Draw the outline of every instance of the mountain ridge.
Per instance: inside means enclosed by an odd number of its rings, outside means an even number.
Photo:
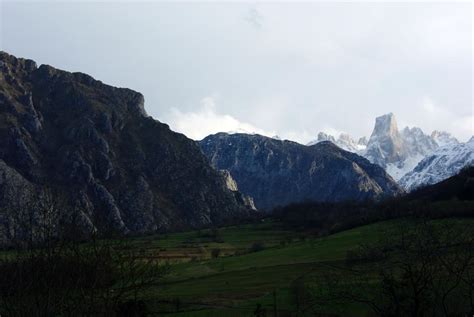
[[[62,222],[78,221],[75,226],[85,232],[105,233],[111,230],[124,234],[153,232],[205,226],[224,222],[235,218],[248,216],[250,211],[239,192],[228,190],[224,176],[213,169],[195,142],[181,134],[171,131],[167,125],[147,116],[142,95],[129,89],[112,87],[81,73],[69,73],[44,64],[38,67],[34,61],[22,59],[0,52],[0,177],[0,243],[4,244],[13,241],[19,231],[18,204],[34,203],[35,197],[43,196],[43,188],[52,188],[65,198],[65,207],[60,216]],[[26,197],[21,202],[15,197],[20,194]],[[34,235],[31,229],[22,235]],[[34,216],[39,219],[36,210]]]
[[[282,141],[259,135],[217,133],[209,136],[198,142],[214,168],[228,170],[239,186],[243,194],[253,197],[257,208],[270,209],[277,206],[299,201],[309,200],[330,201],[379,199],[387,195],[397,195],[403,192],[400,188],[381,167],[372,164],[367,160],[353,153],[345,151],[330,142],[322,142],[312,146],[307,146],[291,141],[286,140]]]
[[[434,131],[430,134],[425,134],[419,127],[406,127],[400,131],[393,113],[389,113],[376,118],[373,131],[368,141],[365,137],[361,138],[354,147],[355,142],[348,134],[341,134],[338,139],[324,133],[319,133],[317,141],[312,141],[308,145],[317,143],[324,139],[332,142],[344,149],[361,155],[367,158],[372,162],[382,166],[394,179],[398,181],[405,175],[410,172],[426,157],[435,152],[438,148],[449,144],[454,145],[461,143],[454,137],[445,131]]]

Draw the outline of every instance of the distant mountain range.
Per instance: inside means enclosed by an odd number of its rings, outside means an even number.
[[[429,135],[425,134],[419,127],[405,127],[401,132],[398,128],[394,114],[390,113],[376,118],[374,129],[368,141],[364,137],[356,141],[346,134],[341,134],[337,139],[333,136],[323,133],[319,133],[317,139],[307,144],[312,145],[322,141],[331,141],[345,150],[359,154],[382,167],[407,190],[412,190],[420,186],[431,184],[440,181],[458,173],[463,167],[473,164],[471,157],[474,155],[472,147],[467,143],[461,143],[447,132],[441,131],[434,131]]]
[[[389,175],[379,166],[371,163],[359,155],[343,150],[330,142],[320,142],[311,146],[306,146],[295,142],[279,140],[259,135],[218,133],[207,137],[199,142],[202,150],[216,169],[229,171],[243,194],[253,197],[256,207],[262,209],[269,209],[291,203],[306,201],[321,201],[330,202],[353,200],[351,201],[374,200],[399,195],[404,192]]]

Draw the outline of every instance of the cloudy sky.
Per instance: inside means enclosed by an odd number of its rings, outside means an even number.
[[[388,3],[382,2],[354,3],[269,3],[265,2],[223,3],[81,2],[33,2],[0,0],[0,48],[19,57],[25,57],[66,70],[84,72],[112,85],[131,88],[145,94],[147,112],[158,120],[168,123],[172,129],[197,139],[219,131],[239,130],[279,136],[305,143],[316,137],[318,130],[332,133],[347,132],[356,137],[370,134],[376,116],[390,112],[395,114],[400,126],[420,126],[426,133],[436,129],[449,131],[464,141],[474,134],[473,99],[472,3]]]

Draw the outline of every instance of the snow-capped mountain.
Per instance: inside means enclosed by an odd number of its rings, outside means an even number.
[[[341,148],[351,152],[359,152],[365,150],[366,146],[366,144],[361,144],[360,142],[356,142],[349,134],[343,133],[341,133],[336,143]]]
[[[401,131],[402,138],[409,156],[415,156],[420,155],[425,156],[431,153],[439,147],[439,144],[429,135],[424,134],[420,128],[416,127],[411,128],[406,127]]]
[[[474,165],[474,136],[467,143],[460,143],[450,142],[446,145],[440,147],[432,153],[419,162],[414,169],[401,178],[399,182],[406,190],[410,191],[420,186],[432,184],[439,182],[460,172],[464,167]]]
[[[396,180],[399,180],[406,174],[412,171],[421,160],[430,155],[440,147],[448,145],[458,145],[459,141],[448,133],[443,131],[434,131],[431,135],[425,134],[419,127],[406,127],[399,131],[394,113],[390,113],[376,118],[374,129],[368,141],[364,136],[357,142],[347,134],[342,134],[336,139],[331,135],[321,132],[318,135],[317,140],[311,142],[307,145],[315,144],[322,141],[331,141],[343,149],[364,156],[372,162],[381,166]]]
[[[316,144],[323,141],[330,141],[336,144],[336,141],[334,136],[327,134],[323,132],[319,132],[316,140],[311,141],[307,144],[305,145],[310,146]]]
[[[436,130],[432,132],[431,137],[439,146],[452,145],[458,144],[460,143],[457,139],[447,132],[443,131],[438,131]]]
[[[375,127],[369,139],[365,153],[362,154],[373,163],[377,164],[387,169],[387,165],[391,164],[396,166],[399,168],[403,167],[403,163],[408,157],[409,153],[404,141],[399,131],[395,117],[392,113],[390,113],[376,118]]]
[[[349,134],[343,133],[340,134],[337,141],[334,136],[327,134],[323,132],[319,132],[317,139],[308,143],[307,145],[310,146],[323,141],[329,141],[335,144],[341,148],[345,150],[350,152],[359,153],[365,149],[367,144],[367,141],[365,137],[362,138],[361,137],[357,143]]]

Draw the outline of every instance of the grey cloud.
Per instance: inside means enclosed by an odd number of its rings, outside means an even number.
[[[140,91],[145,95],[147,112],[159,120],[169,120],[172,109],[181,114],[198,114],[203,98],[218,94],[218,114],[212,118],[225,117],[258,129],[292,137],[301,141],[321,130],[345,131],[357,137],[370,134],[376,116],[393,111],[401,125],[420,126],[424,131],[447,130],[464,140],[472,134],[472,3],[361,3],[260,3],[256,6],[245,3],[198,3],[50,2],[36,3],[1,1],[0,47],[10,53],[68,70],[85,72],[107,83]],[[201,121],[183,120],[191,124]],[[433,107],[427,107],[427,99]]]

